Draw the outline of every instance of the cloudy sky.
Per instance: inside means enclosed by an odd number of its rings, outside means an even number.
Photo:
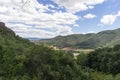
[[[22,37],[27,38],[51,38],[60,35],[65,35],[83,33],[98,32],[104,30],[109,30],[113,29],[120,28],[120,4],[119,0],[0,0],[0,21],[6,23],[6,26],[10,28],[16,32],[16,34]]]

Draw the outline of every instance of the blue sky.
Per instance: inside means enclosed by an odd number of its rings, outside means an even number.
[[[22,37],[27,38],[51,38],[59,35],[63,35],[63,36],[72,34],[87,33],[94,33],[105,30],[110,30],[120,28],[120,4],[119,0],[3,0],[5,1],[0,1],[0,21],[5,22],[7,26],[16,32],[16,34]]]
[[[88,13],[91,13],[96,15],[97,17],[93,19],[83,19],[79,21],[76,22],[82,27],[76,29],[76,30],[73,31],[77,31],[79,34],[79,30],[81,32],[89,32],[93,31],[94,32],[98,32],[104,30],[108,30],[113,29],[120,28],[120,22],[119,24],[120,18],[118,17],[115,22],[111,25],[106,25],[102,24],[104,25],[98,25],[101,24],[100,21],[100,20],[104,15],[108,15],[113,14],[111,15],[117,14],[120,9],[119,5],[120,6],[119,0],[108,0],[106,1],[102,4],[97,5],[93,8],[95,9],[89,10],[82,12],[77,13],[77,15],[81,16],[82,15],[83,16]]]

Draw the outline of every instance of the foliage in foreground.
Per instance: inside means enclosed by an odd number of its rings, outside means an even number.
[[[90,68],[93,68],[94,70],[101,71],[108,74],[110,73],[111,74],[116,74],[120,73],[120,45],[117,45],[111,48],[105,47],[107,48],[102,48],[98,49],[93,52],[92,52],[87,55],[86,66]]]

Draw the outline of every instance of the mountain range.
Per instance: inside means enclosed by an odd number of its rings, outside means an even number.
[[[51,45],[61,48],[69,47],[76,48],[88,49],[92,49],[105,46],[113,46],[117,44],[120,44],[120,27],[119,29],[111,30],[102,31],[97,33],[80,34],[74,34],[66,36],[59,36],[49,39],[44,39],[36,41],[35,42],[35,43],[40,44],[44,44]]]

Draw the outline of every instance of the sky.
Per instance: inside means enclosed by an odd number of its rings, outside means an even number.
[[[111,30],[115,29],[120,28],[120,0],[0,0],[0,22],[3,22],[7,24],[5,25],[14,31],[15,31],[16,35],[18,35],[24,38],[52,38],[56,36],[64,36],[72,34],[77,34],[96,33],[105,30]]]

